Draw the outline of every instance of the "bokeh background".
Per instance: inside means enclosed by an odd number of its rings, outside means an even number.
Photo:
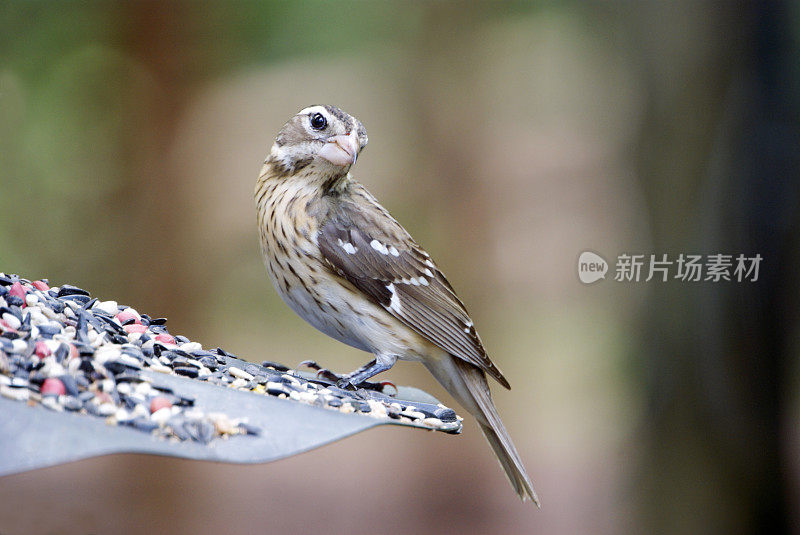
[[[271,289],[259,255],[251,190],[276,131],[294,112],[312,103],[334,103],[362,120],[371,139],[354,172],[432,254],[467,303],[492,357],[510,379],[513,390],[494,389],[495,399],[542,498],[542,510],[518,502],[473,421],[459,437],[384,427],[296,457],[262,466],[234,466],[141,456],[110,456],[0,479],[0,533],[261,533],[324,531],[334,533],[798,533],[798,236],[800,12],[796,3],[682,2],[611,3],[337,2],[14,2],[0,1],[0,271],[74,284],[156,316],[168,316],[170,331],[255,361],[270,359],[292,364],[310,358],[345,372],[369,357],[324,337],[292,314]],[[576,258],[584,249],[598,252],[612,263],[620,253],[760,253],[764,260],[756,283],[579,283]],[[400,363],[384,378],[421,387],[453,403],[420,365]]]

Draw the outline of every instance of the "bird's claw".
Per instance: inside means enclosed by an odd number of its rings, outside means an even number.
[[[338,383],[343,379],[338,375],[328,369],[318,369],[316,376],[318,379],[322,379],[334,383]]]
[[[316,374],[316,378],[328,381],[334,383],[336,383],[343,378],[326,368],[322,368],[315,360],[305,360],[298,364],[297,368],[306,367],[317,372]]]
[[[322,369],[321,367],[316,361],[312,360],[304,360],[298,364],[297,368],[306,367],[316,371],[320,371]]]
[[[381,385],[380,386],[380,392],[392,397],[396,396],[398,392],[399,392],[397,387],[394,383],[387,381],[383,381],[377,384]],[[387,386],[391,386],[394,390],[394,393],[388,393],[384,392],[384,390]]]

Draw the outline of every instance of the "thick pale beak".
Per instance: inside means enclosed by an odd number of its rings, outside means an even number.
[[[360,148],[357,132],[354,130],[347,135],[340,135],[329,138],[318,154],[323,158],[335,165],[342,167],[355,164]]]

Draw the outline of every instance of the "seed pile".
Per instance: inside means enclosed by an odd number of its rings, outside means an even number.
[[[282,365],[266,361],[260,366],[246,362],[219,348],[211,352],[182,336],[173,336],[167,331],[165,318],[154,318],[114,301],[99,301],[84,290],[70,285],[51,287],[46,279],[33,281],[0,273],[0,395],[32,405],[40,404],[53,411],[71,411],[103,418],[111,425],[122,425],[181,441],[211,442],[214,438],[258,434],[263,431],[248,424],[246,420],[221,413],[200,411],[195,406],[195,399],[171,388],[155,385],[141,371],[146,370],[181,376],[229,388],[289,399],[347,413],[358,412],[377,418],[392,419],[450,433],[460,433],[461,420],[452,410],[441,405],[402,402],[380,392],[362,389],[355,391],[340,389],[328,381],[304,377]]]

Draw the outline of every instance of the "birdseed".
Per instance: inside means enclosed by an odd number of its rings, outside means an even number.
[[[448,407],[417,402],[408,404],[377,391],[361,389],[354,391],[340,389],[328,381],[306,376],[281,364],[265,360],[261,366],[247,362],[220,348],[210,351],[182,336],[173,336],[167,331],[165,318],[154,318],[114,301],[99,301],[83,289],[67,284],[51,288],[47,279],[33,281],[0,272],[0,396],[60,412],[64,410],[102,418],[110,425],[123,425],[169,439],[208,444],[221,437],[259,435],[264,432],[243,419],[216,412],[205,413],[194,408],[194,399],[172,389],[154,386],[141,371],[148,370],[262,395],[267,395],[347,413],[355,412],[375,418],[403,422],[449,433],[460,433],[462,420]]]

